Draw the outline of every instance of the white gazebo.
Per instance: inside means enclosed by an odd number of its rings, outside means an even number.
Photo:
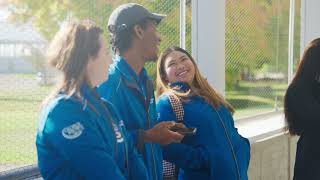
[[[32,26],[31,23],[20,25],[14,25],[5,21],[6,20],[1,20],[0,23],[0,73],[31,73],[36,71],[32,63],[28,58],[33,55],[31,50],[35,48],[38,49],[42,49],[46,46],[47,42]]]

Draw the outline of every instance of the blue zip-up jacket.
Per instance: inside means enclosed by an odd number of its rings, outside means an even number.
[[[101,99],[93,89],[86,85],[81,87],[81,97],[77,96],[68,96],[62,93],[59,94],[48,103],[42,111],[37,135],[36,142],[38,157],[38,165],[43,178],[51,180],[58,179],[78,180],[79,179],[110,179],[114,180],[133,179],[148,179],[145,166],[141,155],[137,153],[132,142],[127,137],[123,122],[119,121],[117,113],[113,108],[111,104]]]
[[[210,179],[213,180],[238,180],[238,175],[236,165],[228,138],[225,132],[225,128],[231,141],[239,168],[241,180],[248,180],[247,172],[250,158],[250,145],[247,139],[238,134],[237,130],[234,126],[234,122],[231,114],[228,109],[221,105],[217,111],[201,97],[197,96],[193,96],[187,101],[182,101],[184,112],[184,124],[188,127],[196,127],[197,129],[196,135],[192,136],[186,136],[181,143],[170,144],[170,145],[163,147],[163,158],[178,165],[180,168],[179,179],[188,180]],[[172,108],[168,95],[164,94],[159,99],[157,104],[158,120],[162,121],[170,119],[176,119],[176,116]],[[189,86],[184,83],[174,83],[177,84],[185,91],[189,90]]]
[[[118,56],[110,67],[109,74],[109,78],[107,82],[105,82],[99,86],[98,91],[103,97],[113,103],[120,113],[121,118],[124,122],[129,133],[140,153],[143,155],[150,179],[155,180],[162,180],[162,151],[160,145],[153,143],[144,143],[141,139],[141,130],[146,130],[152,128],[157,122],[154,92],[152,82],[149,78],[145,69],[143,69],[139,77],[130,66],[123,58]]]

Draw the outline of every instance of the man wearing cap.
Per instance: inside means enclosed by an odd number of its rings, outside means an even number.
[[[108,29],[111,34],[111,44],[113,50],[117,55],[109,71],[109,80],[100,85],[98,90],[102,97],[112,102],[119,111],[125,123],[126,127],[138,150],[142,154],[149,173],[149,178],[153,180],[162,180],[162,151],[160,145],[165,145],[174,142],[180,142],[184,136],[169,130],[174,125],[183,126],[174,122],[164,122],[158,123],[156,116],[155,102],[153,85],[144,67],[145,62],[150,61],[155,61],[157,57],[159,46],[161,40],[160,35],[157,30],[157,26],[165,16],[160,14],[152,13],[142,6],[134,3],[128,3],[120,6],[113,11],[108,22]]]

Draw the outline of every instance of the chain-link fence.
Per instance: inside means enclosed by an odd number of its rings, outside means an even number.
[[[135,2],[143,5],[153,12],[161,13],[167,15],[166,19],[159,25],[159,30],[162,36],[160,51],[172,45],[179,45],[180,37],[180,0],[138,0],[134,1],[124,0],[68,0],[54,1],[44,0],[40,1],[36,0],[23,1],[9,0],[11,2],[0,8],[0,133],[0,172],[20,166],[36,163],[35,137],[38,119],[38,113],[41,102],[53,87],[50,73],[47,72],[43,55],[46,46],[53,36],[64,22],[73,19],[79,19],[90,18],[106,30],[107,19],[114,8],[121,4],[129,2]],[[226,98],[237,110],[236,116],[241,117],[281,109],[283,105],[283,96],[287,86],[289,14],[289,0],[226,0]],[[294,52],[294,60],[298,63],[300,44],[300,0],[296,0],[295,17]],[[191,52],[191,0],[186,0],[186,48]],[[146,65],[151,76],[155,77],[155,65],[151,63]],[[106,31],[105,36],[108,40],[108,35]]]
[[[72,20],[89,18],[94,21],[105,30],[105,37],[109,39],[106,27],[107,21],[110,14],[114,8],[121,4],[131,2],[142,4],[151,11],[168,15],[158,28],[162,36],[161,51],[170,46],[175,45],[179,45],[180,35],[180,27],[179,23],[180,19],[180,2],[177,0],[168,1],[158,0],[138,0],[134,1],[124,0],[109,0],[105,1],[97,0],[70,0],[54,1],[44,0],[40,1],[36,0],[22,1],[9,0],[9,3],[3,5],[0,10],[0,79],[0,172],[5,170],[36,163],[36,157],[35,138],[38,121],[38,115],[41,102],[53,88],[51,74],[47,72],[46,64],[44,56],[45,48],[63,23]],[[187,0],[186,17],[186,46],[190,51],[191,47],[191,3]],[[148,64],[147,67],[150,74],[155,77],[155,64]]]
[[[238,1],[230,0],[226,0],[226,17],[225,15],[226,34],[226,99],[237,109],[236,118],[259,114],[271,111],[276,111],[283,108],[283,98],[288,80],[288,41],[290,0],[242,0]],[[294,51],[294,56],[295,62],[298,62],[300,50],[300,9],[301,5],[300,0],[296,0],[295,16]]]

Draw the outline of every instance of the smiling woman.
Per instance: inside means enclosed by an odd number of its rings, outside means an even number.
[[[166,79],[170,82],[175,82],[179,81],[186,82],[189,84],[192,84],[195,74],[195,69],[191,59],[185,54],[182,52],[178,51],[174,51],[169,54],[164,64],[165,70],[167,74]]]
[[[234,121],[232,115],[234,111],[233,107],[220,95],[213,89],[201,74],[194,60],[188,52],[178,47],[170,47],[162,53],[158,61],[157,68],[157,92],[158,100],[157,105],[158,121],[178,120],[176,112],[171,103],[170,97],[173,96],[180,100],[184,114],[184,126],[197,128],[197,132],[192,136],[186,136],[181,143],[169,144],[163,148],[163,155],[164,159],[180,167],[179,179],[205,179],[228,180],[248,180],[247,172],[250,158],[250,145],[247,139],[242,137],[238,132],[234,125]]]

